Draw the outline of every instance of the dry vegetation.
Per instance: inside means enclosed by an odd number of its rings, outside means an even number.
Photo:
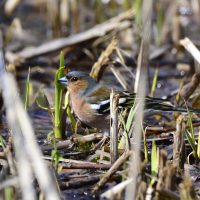
[[[0,199],[31,199],[110,199],[169,199],[180,200],[199,199],[200,171],[200,114],[192,112],[191,108],[200,110],[200,54],[199,50],[200,42],[200,4],[198,0],[188,1],[159,0],[155,1],[129,0],[97,0],[93,1],[85,0],[5,0],[0,2],[0,155]],[[118,109],[118,96],[113,92],[110,97],[111,103],[111,120],[110,137],[104,137],[100,130],[84,128],[75,117],[70,107],[68,95],[57,82],[58,78],[70,70],[80,70],[88,73],[97,80],[118,89],[137,93],[137,98],[131,109]],[[175,106],[184,108],[189,111],[185,113],[174,112],[149,111],[144,108],[145,95],[167,99]]]

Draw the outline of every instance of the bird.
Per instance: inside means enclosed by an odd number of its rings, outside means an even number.
[[[110,123],[110,95],[112,88],[108,86],[102,84],[98,82],[86,73],[81,71],[70,71],[63,77],[58,80],[60,84],[65,86],[69,92],[71,104],[73,110],[75,114],[82,123],[92,128],[96,128],[101,130],[105,133],[109,133]],[[145,109],[155,110],[155,111],[178,112],[188,112],[188,108],[179,107],[175,106],[169,101],[165,99],[158,98],[146,96],[145,99]],[[131,108],[133,105],[137,96],[135,93],[130,93],[126,91],[115,91],[119,94],[118,107],[121,108]],[[189,112],[200,113],[200,110],[189,108]]]

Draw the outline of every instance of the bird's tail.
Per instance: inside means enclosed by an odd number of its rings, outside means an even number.
[[[153,103],[155,102],[149,102],[151,103],[146,103],[145,106],[145,108],[150,109],[156,110],[158,111],[173,112],[178,112],[185,113],[189,112],[191,113],[200,114],[200,109],[190,108],[184,107],[186,108],[182,107],[178,107],[171,104],[172,105],[168,104],[166,103],[168,102],[161,102],[157,103],[159,102]]]
[[[185,107],[178,107],[174,105],[169,101],[164,99],[149,97],[145,97],[145,109],[150,109],[158,111],[173,112],[180,112],[185,113],[189,112],[197,114],[200,114],[200,109],[189,108]],[[126,97],[126,101],[125,101],[122,103],[126,105],[124,106],[132,106],[136,98],[137,98],[135,94],[129,94],[128,96],[126,92],[124,95],[127,95]]]

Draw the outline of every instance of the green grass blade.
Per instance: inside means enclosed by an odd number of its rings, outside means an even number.
[[[200,160],[200,130],[198,136],[197,150],[197,155]]]
[[[40,91],[37,96],[36,101],[36,102],[38,106],[39,107],[44,110],[46,110],[50,109],[50,105],[46,95],[45,95],[44,91]]]
[[[194,136],[194,127],[193,127],[193,123],[192,123],[192,116],[191,113],[189,112],[189,110],[188,110],[188,116],[189,116],[189,119],[188,120],[189,120],[190,132],[191,132],[192,140],[193,140],[193,142],[195,142],[195,136]],[[188,109],[188,108],[187,108]]]
[[[7,200],[11,200],[16,199],[14,189],[13,187],[6,187],[4,190],[4,199]]]
[[[120,141],[118,145],[118,149],[123,149],[124,148],[124,144],[126,144],[126,148],[128,151],[129,147],[129,137],[128,132],[126,128],[126,124],[124,119],[121,113],[119,114],[120,118],[120,123],[122,124],[124,131],[122,138],[121,137]]]
[[[6,147],[6,143],[2,136],[0,134],[0,148],[1,146],[4,150]]]
[[[51,152],[51,156],[53,165],[56,171],[58,172],[58,165],[62,158],[62,157],[58,151],[57,146],[55,139],[53,140],[54,146],[54,148]]]
[[[62,127],[62,102],[63,92],[61,84],[58,83],[58,80],[65,75],[64,72],[64,56],[62,52],[60,54],[60,64],[59,68],[56,73],[54,82],[55,86],[55,97],[54,101],[55,101],[54,105],[55,115],[54,128],[54,132],[55,138],[63,138]]]
[[[195,139],[194,141],[192,135],[187,129],[185,133],[186,135],[186,137],[191,147],[195,154],[196,154],[197,150],[197,148],[195,144]]]
[[[194,156],[197,160],[198,157],[197,152],[197,147],[195,143],[195,138],[194,129],[192,121],[192,116],[187,106],[186,101],[185,103],[188,115],[188,119],[187,124],[188,124],[190,128],[190,133],[187,129],[185,133],[187,134],[186,135],[186,136],[189,143],[193,151]]]
[[[131,128],[134,118],[136,112],[138,107],[139,106],[135,105],[135,101],[134,103],[129,112],[129,113],[126,124],[125,123],[123,117],[122,119],[122,115],[120,119],[122,123],[124,130],[124,137],[122,137],[119,143],[118,148],[121,149],[123,148],[124,144],[126,144],[126,148],[127,150],[129,148],[128,144],[129,138],[128,134]]]
[[[185,105],[187,110],[188,118],[189,116],[187,123],[188,124],[190,128],[190,132],[192,137],[193,142],[195,142],[194,131],[194,129],[192,121],[192,116],[190,112],[186,103],[185,101]]]
[[[158,77],[158,68],[156,68],[154,75],[152,86],[150,96],[153,97],[156,90],[157,83]]]
[[[67,92],[65,96],[65,103],[64,107],[66,108],[67,115],[69,118],[71,126],[73,133],[75,133],[76,127],[76,121],[74,116],[71,111],[71,109],[69,105],[69,92]]]
[[[26,82],[26,89],[25,93],[24,106],[24,107],[26,111],[29,103],[29,94],[30,90],[29,92],[30,84],[30,66],[29,68]]]
[[[154,177],[156,177],[158,172],[158,164],[159,160],[157,148],[155,141],[153,139],[152,144],[151,159],[151,175]],[[152,178],[151,183],[151,185],[153,185],[155,181],[155,178]]]
[[[153,139],[152,144],[151,159],[151,173],[154,177],[157,173],[158,171],[158,162],[157,158],[158,160],[157,155],[157,147],[155,142]]]
[[[129,132],[133,122],[136,111],[137,111],[138,105],[134,104],[136,103],[134,102],[133,106],[132,106],[127,119],[126,126],[126,130]]]
[[[135,16],[135,20],[137,25],[140,26],[141,26],[142,16],[142,2],[144,1],[140,0],[135,0],[133,6],[134,9],[136,13]]]
[[[143,135],[144,145],[143,143],[144,147],[144,153],[145,161],[147,164],[148,160],[148,150],[147,146],[146,133],[145,135],[146,131],[143,130]]]
[[[59,64],[59,68],[66,66],[65,65],[64,55],[62,51],[60,53],[60,61],[59,59],[60,63]]]

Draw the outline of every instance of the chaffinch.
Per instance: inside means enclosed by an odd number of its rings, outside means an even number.
[[[110,121],[109,119],[110,109],[109,111],[110,105],[110,96],[111,88],[100,84],[86,73],[78,71],[70,71],[66,76],[59,79],[59,82],[67,87],[70,95],[71,104],[76,116],[78,117],[80,121],[89,126],[94,127],[100,129],[104,132],[109,132]],[[158,111],[187,112],[187,109],[179,107],[176,107],[167,100],[156,98],[148,97],[148,95],[145,99],[145,109],[152,109]],[[129,107],[131,108],[135,100],[136,94],[132,93],[124,92],[118,92],[120,96],[118,105],[122,108],[123,107]],[[196,113],[200,113],[200,110],[194,109],[189,110]]]

